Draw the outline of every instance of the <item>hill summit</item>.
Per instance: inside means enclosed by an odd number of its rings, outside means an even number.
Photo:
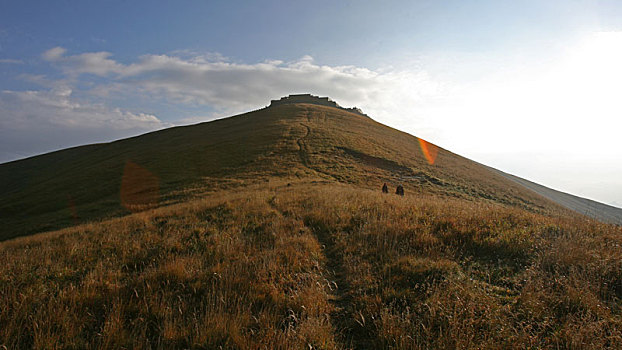
[[[342,107],[334,101],[327,97],[321,97],[310,94],[291,94],[278,100],[272,100],[269,107],[272,107],[287,104],[305,103],[306,104],[320,105],[342,109],[349,112],[353,112],[365,116],[367,116],[360,108],[356,107],[348,108]]]

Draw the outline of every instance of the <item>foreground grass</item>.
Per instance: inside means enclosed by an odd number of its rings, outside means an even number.
[[[15,348],[239,348],[244,349],[267,348],[598,348],[619,346],[622,340],[622,229],[589,221],[543,216],[490,203],[422,197],[397,197],[341,185],[304,183],[291,185],[275,184],[215,194],[195,202],[144,212],[124,218],[0,243],[0,347]]]

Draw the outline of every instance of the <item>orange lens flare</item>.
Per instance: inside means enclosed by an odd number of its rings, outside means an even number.
[[[159,181],[158,177],[146,169],[130,161],[125,164],[121,185],[120,194],[121,204],[130,211],[135,212],[151,208],[158,205],[159,197]]]
[[[68,207],[75,224],[77,224],[78,220],[79,216],[78,218],[77,210],[74,199],[73,198],[71,195],[67,195]]]
[[[419,143],[423,154],[426,159],[430,165],[434,165],[438,152],[438,147],[420,138],[418,138]]]

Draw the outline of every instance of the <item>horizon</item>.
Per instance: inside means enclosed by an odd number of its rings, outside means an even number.
[[[476,161],[545,186],[618,207],[622,207],[622,141],[618,138],[620,106],[616,94],[622,74],[618,63],[622,58],[622,5],[612,2],[554,1],[543,4],[537,1],[509,2],[483,1],[466,5],[454,0],[443,5],[427,1],[391,3],[316,2],[317,6],[272,2],[257,4],[187,2],[183,4],[109,1],[104,4],[74,3],[61,7],[41,1],[0,5],[0,142],[0,162],[7,162],[71,147],[116,140],[170,127],[214,120],[266,106],[270,100],[298,92],[329,97],[344,107],[357,107],[377,121]]]

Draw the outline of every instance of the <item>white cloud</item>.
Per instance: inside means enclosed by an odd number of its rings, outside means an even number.
[[[445,95],[446,85],[433,81],[425,71],[399,70],[376,71],[357,66],[329,66],[317,64],[311,56],[306,56],[294,61],[269,60],[253,64],[233,63],[218,54],[192,55],[188,52],[178,52],[179,56],[161,55],[145,55],[134,63],[122,64],[112,59],[110,53],[105,52],[85,53],[67,56],[62,48],[55,48],[43,54],[52,62],[58,65],[71,77],[89,74],[109,77],[108,82],[93,87],[91,91],[99,96],[108,96],[112,94],[137,94],[146,99],[165,99],[175,103],[212,107],[220,111],[219,116],[265,106],[272,99],[294,93],[310,93],[331,97],[345,106],[358,106],[381,121],[414,124],[418,127],[416,117],[428,101],[438,99]]]
[[[61,47],[54,47],[44,52],[42,55],[43,58],[48,61],[55,61],[60,59],[66,53],[66,49],[65,49]]]
[[[0,126],[4,129],[29,129],[41,124],[62,128],[74,128],[79,129],[100,128],[104,127],[115,130],[140,129],[149,130],[163,126],[158,118],[152,115],[123,111],[118,108],[109,108],[100,104],[84,103],[72,100],[72,90],[66,86],[60,86],[51,90],[43,91],[3,91],[0,95],[0,113],[3,117],[0,121]]]
[[[61,65],[66,73],[73,75],[77,75],[87,73],[101,76],[105,76],[114,73],[119,73],[123,67],[113,60],[108,58],[113,54],[106,52],[83,53],[78,55],[66,56],[66,49],[59,47],[55,47],[43,53],[42,57],[48,61]]]
[[[108,141],[134,135],[168,126],[153,115],[141,113],[136,113],[89,102],[79,101],[72,97],[72,90],[68,86],[60,85],[49,90],[31,91],[0,91],[0,148],[4,151],[0,152],[0,162],[7,161],[48,151],[89,143]]]
[[[0,64],[22,64],[25,63],[21,60],[13,59],[0,59]]]

